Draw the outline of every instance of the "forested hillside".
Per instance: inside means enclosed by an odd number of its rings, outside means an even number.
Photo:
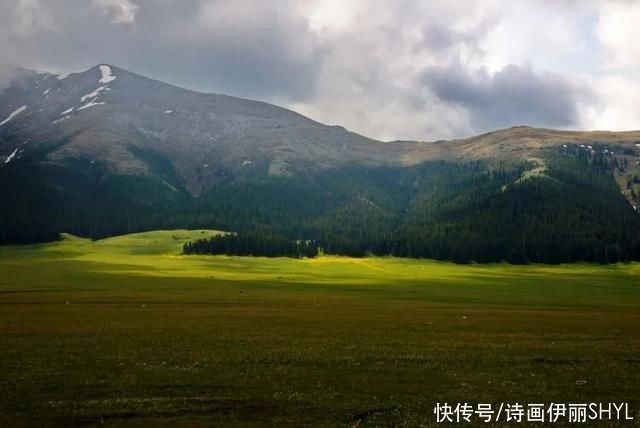
[[[336,203],[328,214],[314,216],[312,211],[324,201],[310,197],[306,206],[303,195],[295,202],[300,209],[297,215],[278,218],[268,214],[268,208],[261,217],[259,206],[267,208],[267,195],[282,195],[280,192],[264,193],[265,198],[256,200],[255,217],[238,220],[233,229],[239,231],[243,247],[239,254],[274,255],[264,251],[265,243],[272,239],[276,247],[284,249],[275,255],[300,256],[300,251],[282,244],[284,236],[290,239],[314,239],[320,252],[353,256],[388,255],[449,260],[463,263],[508,261],[514,263],[544,262],[549,263],[584,261],[606,263],[640,259],[640,217],[620,193],[611,174],[611,159],[585,154],[568,148],[548,156],[543,169],[527,162],[491,166],[483,162],[456,164],[444,162],[428,163],[410,170],[380,171],[366,178],[388,184],[382,194],[355,191],[345,197],[342,204]],[[221,245],[230,238],[213,238],[208,245],[204,243],[186,248],[186,252],[222,254],[234,253],[233,247]],[[270,224],[269,232],[256,228],[256,224]],[[228,207],[224,211],[233,213],[235,209]]]
[[[46,166],[36,162],[29,169],[8,167],[0,169],[2,187],[2,239],[6,242],[30,242],[54,239],[63,231],[96,238],[146,229],[182,227],[195,228],[205,227],[236,232],[241,237],[242,251],[229,246],[211,252],[265,255],[312,254],[308,248],[289,246],[291,242],[315,242],[321,252],[357,256],[370,254],[409,257],[424,257],[461,262],[492,262],[504,260],[515,263],[588,261],[605,262],[640,259],[640,217],[620,192],[614,178],[614,172],[624,167],[616,157],[605,154],[604,150],[582,151],[578,145],[570,145],[550,152],[545,158],[535,161],[489,163],[485,161],[463,162],[434,161],[407,168],[341,168],[299,177],[272,177],[264,179],[230,178],[197,198],[191,196],[167,175],[165,180],[138,177],[116,176],[104,179],[98,164],[69,168]]]

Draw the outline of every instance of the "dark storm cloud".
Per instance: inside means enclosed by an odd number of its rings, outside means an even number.
[[[314,77],[321,52],[316,41],[306,28],[306,22],[289,8],[287,1],[180,0],[59,0],[55,2],[31,0],[12,1],[0,0],[0,24],[4,29],[0,33],[5,40],[0,46],[0,51],[8,51],[5,57],[26,66],[38,66],[65,70],[82,68],[105,62],[124,67],[137,72],[200,90],[232,93],[236,95],[257,98],[277,97],[284,100],[304,100],[313,89]],[[20,15],[23,21],[17,25],[9,21]]]
[[[141,70],[163,70],[163,78],[205,89],[223,91],[243,96],[264,98],[277,97],[292,100],[305,99],[312,91],[321,51],[317,41],[307,30],[305,21],[290,9],[287,1],[266,2],[257,0],[239,2],[231,0],[222,0],[203,2],[192,1],[188,12],[181,3],[182,16],[178,18],[166,12],[172,7],[158,8],[154,0],[140,1],[140,11],[136,26],[136,32],[147,29],[144,35],[136,37],[137,47],[140,51],[150,46],[154,55],[146,56],[139,61]],[[176,59],[166,68],[166,55]]]
[[[464,108],[470,113],[472,122],[480,128],[492,129],[520,124],[535,126],[547,126],[564,127],[575,125],[579,119],[578,104],[583,101],[592,97],[591,91],[577,85],[559,75],[552,73],[537,74],[528,66],[510,65],[492,75],[484,70],[472,70],[456,64],[445,67],[436,67],[425,70],[420,79],[439,100]]]

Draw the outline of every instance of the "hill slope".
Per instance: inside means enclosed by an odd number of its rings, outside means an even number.
[[[0,242],[29,242],[55,239],[61,231],[96,237],[160,228],[200,228],[275,233],[293,239],[321,239],[328,251],[358,255],[368,252],[469,261],[555,261],[588,260],[613,261],[640,257],[640,218],[634,210],[640,191],[640,132],[572,132],[516,127],[462,140],[430,142],[378,142],[337,127],[324,125],[288,110],[260,102],[184,90],[104,64],[67,76],[21,70],[17,79],[0,94]]]

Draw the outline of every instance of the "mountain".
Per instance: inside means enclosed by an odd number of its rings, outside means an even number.
[[[100,65],[78,73],[59,75],[20,69],[11,83],[0,92],[0,242],[29,242],[55,239],[61,231],[96,237],[163,227],[211,227],[230,230],[266,230],[293,239],[322,239],[329,251],[358,254],[372,251],[466,261],[514,260],[519,261],[616,260],[638,258],[639,216],[635,211],[640,191],[640,132],[574,132],[516,127],[466,139],[430,142],[381,142],[352,133],[339,126],[327,126],[280,107],[223,95],[198,93],[155,81],[113,66]],[[539,235],[551,231],[553,235],[544,240]]]
[[[343,128],[326,126],[288,110],[263,103],[221,95],[197,93],[158,82],[112,66],[100,65],[80,73],[60,76],[23,70],[13,84],[2,93],[0,115],[10,120],[0,128],[3,149],[27,155],[30,150],[44,149],[54,141],[64,142],[48,154],[48,160],[56,162],[72,159],[100,161],[111,173],[141,175],[153,173],[153,167],[143,154],[148,153],[166,158],[170,162],[181,182],[191,194],[197,195],[226,175],[266,174],[272,176],[287,176],[311,169],[316,170],[354,162],[370,165],[379,165],[399,158],[393,147],[349,132]]]

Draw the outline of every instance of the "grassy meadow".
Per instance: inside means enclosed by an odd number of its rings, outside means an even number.
[[[294,426],[435,426],[433,409],[435,402],[538,403],[628,402],[640,419],[640,264],[535,266],[485,265],[458,265],[423,260],[329,257],[305,260],[180,255],[183,242],[215,233],[210,231],[161,231],[93,241],[67,236],[60,242],[32,246],[0,248],[0,426]]]

